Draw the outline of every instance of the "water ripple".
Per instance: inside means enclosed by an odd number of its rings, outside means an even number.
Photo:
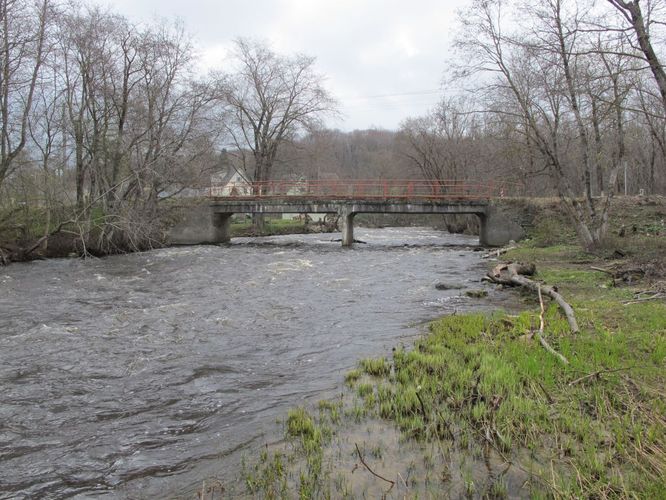
[[[184,247],[92,260],[60,260],[11,265],[0,275],[0,383],[4,395],[0,403],[0,498],[129,497],[159,497],[190,492],[208,473],[227,478],[237,473],[240,455],[274,437],[275,421],[290,407],[335,389],[359,357],[388,353],[393,345],[419,332],[413,326],[435,316],[486,302],[462,297],[480,274],[478,254],[469,250],[475,238],[447,235],[425,228],[358,230],[357,237],[368,244],[345,250],[328,235],[305,235],[235,240],[231,246]],[[462,289],[438,292],[434,286],[442,276]]]

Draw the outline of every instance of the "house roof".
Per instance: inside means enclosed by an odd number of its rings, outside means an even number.
[[[242,175],[233,168],[231,167],[227,167],[216,172],[211,175],[211,182],[217,185],[226,185],[233,180],[236,175],[239,178],[235,181],[245,181]]]

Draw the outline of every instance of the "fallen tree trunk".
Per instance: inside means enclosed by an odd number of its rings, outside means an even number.
[[[497,258],[501,256],[501,255],[517,248],[516,246],[510,246],[508,247],[500,248],[487,253],[482,256],[483,259],[494,258],[492,257]]]
[[[566,317],[572,332],[577,334],[579,330],[573,309],[557,291],[554,287],[538,283],[526,277],[534,274],[536,270],[534,264],[507,263],[509,264],[498,264],[487,276],[492,282],[504,285],[513,286],[521,286],[529,289],[538,294],[541,291],[556,301]]]
[[[48,242],[50,238],[60,233],[67,224],[74,223],[74,220],[68,220],[61,223],[58,227],[34,241],[29,246],[19,246],[18,244],[8,243],[0,244],[0,265],[6,265],[12,262],[17,262],[31,260],[33,253],[43,245]]]
[[[536,332],[536,335],[543,348],[560,360],[563,364],[568,365],[569,363],[566,357],[561,354],[554,349],[546,340],[544,336],[544,332],[545,322],[544,320],[545,310],[543,299],[541,291],[541,287],[539,285],[538,291],[538,295],[540,303],[540,327],[538,332]]]

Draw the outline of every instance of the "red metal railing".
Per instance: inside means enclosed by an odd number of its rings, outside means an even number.
[[[506,185],[489,182],[485,183],[455,180],[440,180],[436,181],[422,180],[309,180],[294,181],[283,180],[274,180],[262,182],[246,183],[242,182],[230,183],[223,186],[210,186],[210,196],[234,199],[302,198],[333,199],[446,199],[474,200],[503,197],[508,195]]]

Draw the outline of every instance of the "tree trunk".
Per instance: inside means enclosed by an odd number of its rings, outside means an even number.
[[[630,22],[633,29],[636,34],[640,48],[643,53],[658,86],[664,110],[666,113],[666,73],[652,45],[647,29],[641,8],[638,0],[631,1],[627,2],[622,0],[608,0],[615,8],[621,12],[626,19]]]
[[[599,114],[597,101],[595,97],[591,95],[591,105],[593,129],[594,133],[595,148],[596,162],[595,160],[596,172],[596,180],[597,190],[600,196],[605,191],[604,182],[603,169],[601,165],[601,160],[603,149],[600,127],[599,120]]]
[[[76,168],[76,206],[78,211],[82,211],[84,204],[84,192],[85,172],[83,156],[83,134],[81,124],[74,124],[75,132],[75,146]]]

